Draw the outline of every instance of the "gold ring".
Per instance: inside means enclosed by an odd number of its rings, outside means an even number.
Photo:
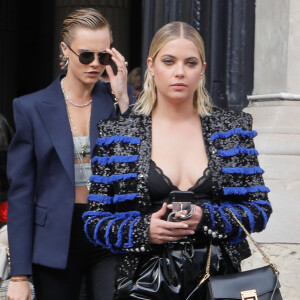
[[[128,66],[128,62],[126,60],[125,62],[125,66],[127,67]]]

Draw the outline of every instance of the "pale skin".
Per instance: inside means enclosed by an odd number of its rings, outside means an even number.
[[[193,42],[182,38],[178,38],[167,43],[158,53],[154,60],[148,57],[147,63],[149,71],[153,76],[155,82],[157,93],[157,104],[152,112],[152,149],[151,158],[163,171],[165,175],[169,177],[173,184],[181,190],[187,190],[194,185],[197,179],[201,177],[208,164],[208,159],[205,149],[202,131],[201,122],[199,115],[193,106],[193,97],[203,72],[205,71],[206,63],[201,60],[199,51]],[[187,236],[194,234],[202,216],[202,209],[198,206],[195,207],[195,211],[193,215],[190,219],[178,222],[169,222],[161,219],[167,211],[167,205],[163,204],[162,208],[157,212],[152,214],[149,231],[150,243],[157,244],[163,244],[171,241],[177,241]],[[170,204],[168,208],[173,208]]]
[[[98,81],[105,68],[106,69],[112,89],[118,101],[121,113],[125,112],[128,108],[129,102],[127,91],[127,69],[125,65],[125,59],[115,48],[109,49],[110,45],[110,34],[107,27],[99,29],[93,30],[92,29],[80,28],[75,29],[72,41],[69,46],[78,54],[84,51],[102,52],[106,51],[112,55],[112,58],[116,65],[118,70],[115,76],[110,65],[107,66],[101,65],[96,54],[94,60],[90,64],[86,65],[80,63],[78,56],[69,49],[63,41],[61,44],[62,50],[65,56],[69,57],[68,69],[67,74],[64,79],[63,84],[65,92],[72,101],[77,104],[83,104],[92,99],[92,91],[94,86]],[[90,119],[91,105],[79,108],[67,103],[68,107],[77,130],[76,135],[83,136],[87,136],[88,124]],[[13,282],[11,281],[8,288],[7,297],[8,300],[31,300],[31,294],[28,281],[23,281]],[[87,203],[86,199],[89,193],[86,186],[75,187],[75,203]],[[11,278],[27,280],[27,275],[18,275]],[[84,157],[82,162],[89,162],[91,157]],[[79,163],[75,158],[74,163]]]

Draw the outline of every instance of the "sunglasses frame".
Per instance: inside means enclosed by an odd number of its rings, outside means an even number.
[[[98,60],[100,64],[104,65],[108,65],[112,64],[113,60],[111,59],[112,55],[105,51],[101,52],[99,52],[85,51],[79,54],[77,54],[67,43],[66,45],[77,57],[78,55],[79,60],[81,64],[87,65],[94,61],[95,57],[95,52],[98,56]],[[92,58],[92,60],[88,62],[83,62],[84,58],[82,58],[82,54],[85,54],[83,53],[88,53],[93,55]],[[108,63],[107,63],[103,60],[107,60],[102,56],[109,56]]]

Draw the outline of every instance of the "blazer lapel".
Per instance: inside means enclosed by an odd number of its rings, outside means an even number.
[[[90,123],[90,136],[91,154],[93,154],[94,146],[95,148],[97,138],[99,137],[99,133],[97,127],[98,122],[102,120],[107,119],[116,115],[112,99],[103,83],[99,81],[94,87],[92,94],[93,101],[92,104]]]
[[[38,108],[42,120],[43,120],[53,144],[62,163],[72,183],[75,184],[74,173],[74,150],[72,134],[67,114],[66,106],[60,85],[61,75],[47,88],[45,90],[44,97]],[[92,155],[99,134],[97,129],[97,125],[100,120],[106,119],[115,115],[115,112],[112,100],[104,85],[99,81],[95,86],[92,93],[93,100],[92,105],[90,121],[90,137],[91,153]]]
[[[67,115],[66,107],[62,92],[60,86],[60,78],[57,78],[49,87],[45,89],[44,99],[38,107],[39,112],[42,119],[47,129],[52,142],[61,161],[73,185],[75,184],[74,173],[74,152],[72,136],[71,130]]]

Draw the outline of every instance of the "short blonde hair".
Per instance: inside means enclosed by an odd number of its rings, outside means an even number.
[[[105,17],[96,10],[92,8],[83,8],[75,10],[68,15],[63,22],[61,30],[61,36],[62,40],[65,44],[70,45],[74,37],[74,32],[78,27],[90,29],[99,29],[107,27],[110,33],[111,44],[113,40],[112,38],[112,34],[110,26],[108,22]]]
[[[202,62],[205,62],[205,53],[203,40],[197,30],[187,23],[181,22],[171,22],[159,29],[153,38],[150,47],[148,57],[152,58],[153,63],[159,51],[169,42],[179,38],[183,38],[193,42],[199,51]],[[143,89],[134,107],[134,113],[148,115],[151,113],[157,102],[156,85],[147,67],[145,72],[144,85]],[[212,110],[212,105],[211,100],[205,87],[205,74],[203,74],[194,95],[194,106],[200,116],[205,116],[210,114]]]

